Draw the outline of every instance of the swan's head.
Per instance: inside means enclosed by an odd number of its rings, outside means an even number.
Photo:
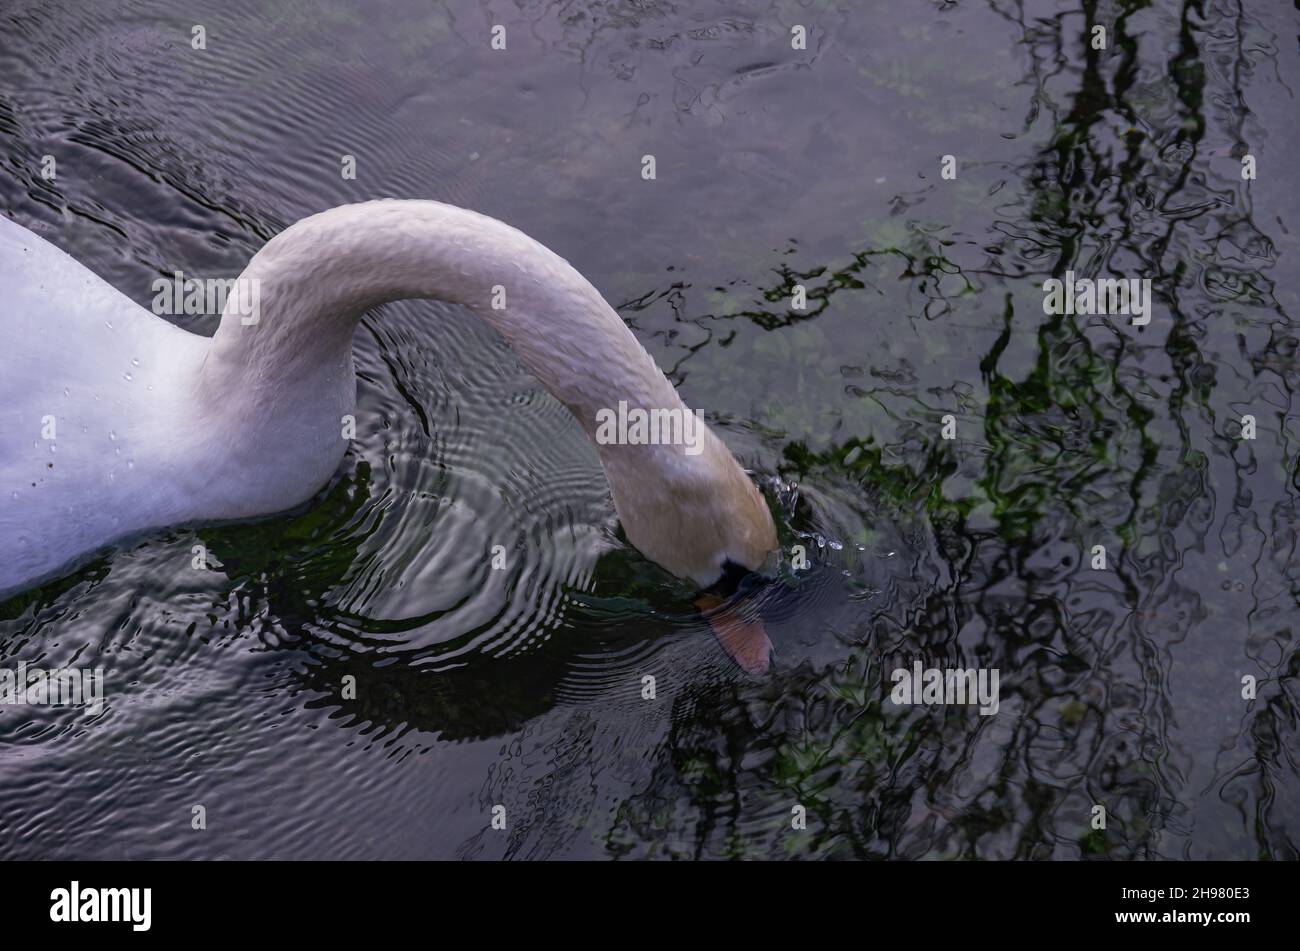
[[[737,579],[760,570],[779,545],[771,513],[760,491],[718,438],[701,423],[700,450],[692,455],[679,446],[598,445],[599,452],[618,514],[629,541],[644,555],[676,576],[693,581],[701,591],[695,602],[734,661],[752,674],[766,671],[772,646],[758,619],[743,607],[743,599],[734,598]]]
[[[719,582],[729,565],[758,572],[778,543],[771,514],[761,492],[718,438],[701,422],[698,452],[689,453],[680,445],[606,445],[598,447],[615,505],[629,541],[643,554],[673,574],[707,589]]]

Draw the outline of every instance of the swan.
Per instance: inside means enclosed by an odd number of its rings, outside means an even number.
[[[128,536],[179,524],[246,519],[288,510],[313,497],[336,473],[347,447],[342,420],[356,413],[353,331],[364,312],[384,302],[425,297],[465,306],[493,327],[593,440],[626,538],[646,557],[703,591],[697,602],[727,650],[747,671],[765,670],[771,645],[757,621],[711,612],[725,600],[709,590],[735,571],[757,572],[777,543],[773,520],[761,494],[720,439],[700,420],[693,447],[678,443],[627,444],[598,438],[599,421],[620,406],[690,412],[655,362],[597,290],[561,257],[513,227],[479,213],[434,201],[388,199],[340,206],[300,220],[266,242],[236,281],[214,337],[189,333],[135,303],[68,255],[17,223],[0,215],[0,599],[67,572],[81,559]]]

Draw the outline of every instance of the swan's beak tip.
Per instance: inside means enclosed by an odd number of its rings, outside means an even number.
[[[728,608],[715,611],[711,610],[722,603],[720,598],[705,595],[694,602],[704,615],[719,642],[738,666],[753,677],[766,674],[770,668],[773,646],[760,621],[756,618],[745,617]]]

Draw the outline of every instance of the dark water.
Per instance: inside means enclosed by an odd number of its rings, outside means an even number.
[[[7,857],[669,857],[1296,858],[1300,845],[1296,509],[1300,494],[1298,13],[1284,0],[1186,3],[606,3],[224,2],[199,15],[190,4],[0,0],[0,212],[43,234],[145,306],[158,275],[234,276],[267,238],[303,214],[378,195],[446,199],[507,220],[559,251],[595,283],[768,491],[785,545],[807,545],[813,564],[765,593],[777,665],[759,680],[734,669],[689,605],[689,592],[622,542],[594,452],[565,410],[471,316],[424,303],[383,307],[358,330],[359,434],[334,488],[302,511],[251,525],[169,531],[112,552],[71,577],[0,604],[0,665],[105,667],[108,704],[98,717],[65,708],[0,708],[0,855]],[[1000,712],[890,704],[889,671],[920,657],[927,665],[999,668]],[[1153,320],[1043,315],[1043,280],[1066,272],[1152,279]],[[222,568],[190,571],[191,546],[203,542]],[[1087,48],[1091,22],[1108,26],[1108,49]],[[506,572],[487,568],[493,543],[512,552]],[[794,283],[810,288],[807,312],[787,306]],[[507,26],[507,52],[489,49],[492,24]],[[808,50],[790,49],[791,25],[808,26]],[[357,156],[357,180],[341,178],[340,155]],[[791,831],[793,805],[808,808],[808,830]],[[941,155],[957,156],[957,179],[939,177]],[[207,51],[190,49],[193,24],[207,27]],[[1243,182],[1240,157],[1256,156],[1259,178]],[[506,806],[507,831],[487,828],[496,804]],[[644,154],[656,155],[658,180],[640,179]],[[44,154],[59,162],[56,182],[39,177]],[[1107,546],[1107,570],[1089,568],[1095,544]],[[1257,439],[1240,439],[1243,414],[1257,418]],[[641,699],[644,675],[657,677],[658,699]],[[958,439],[940,438],[943,415],[955,416]],[[359,698],[339,699],[349,674]]]

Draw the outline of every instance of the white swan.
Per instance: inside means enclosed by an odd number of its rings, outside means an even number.
[[[362,313],[380,303],[408,298],[434,298],[467,306],[499,332],[551,393],[567,406],[594,441],[598,411],[619,406],[686,411],[678,394],[622,321],[590,283],[560,257],[514,228],[483,215],[432,201],[384,200],[341,206],[301,220],[268,242],[251,260],[236,287],[259,289],[258,320],[248,323],[248,293],[230,298],[214,338],[190,334],[142,308],[42,238],[0,216],[0,598],[67,570],[80,558],[128,535],[170,525],[266,515],[299,505],[328,482],[346,452],[341,420],[356,411],[352,337]],[[683,445],[596,445],[626,536],[641,552],[674,574],[707,587],[719,580],[728,562],[755,571],[777,544],[772,518],[760,494],[721,441],[701,423],[702,451],[691,455]],[[737,657],[745,667],[765,667],[765,657]],[[496,285],[504,288],[506,307],[492,308]]]

